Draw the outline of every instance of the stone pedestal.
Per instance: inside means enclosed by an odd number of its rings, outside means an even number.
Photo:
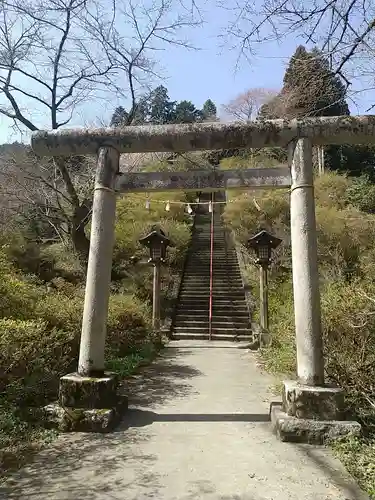
[[[330,440],[351,434],[357,436],[361,434],[361,425],[357,422],[344,420],[344,394],[342,389],[331,387],[309,386],[301,384],[295,381],[284,382],[282,398],[282,404],[272,404],[270,414],[273,427],[278,437],[283,441],[314,444],[323,444]]]
[[[75,431],[88,432],[109,432],[118,424],[127,408],[127,397],[118,394],[118,378],[116,374],[112,373],[106,373],[101,377],[91,377],[81,376],[75,372],[62,377],[60,380],[59,395],[59,399],[57,403],[48,405],[44,408],[47,426],[54,427],[63,432]]]

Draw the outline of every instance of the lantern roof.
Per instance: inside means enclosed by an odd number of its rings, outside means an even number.
[[[281,244],[282,240],[271,234],[265,230],[262,230],[249,239],[247,243],[250,248],[256,249],[262,246],[267,246],[272,249],[275,249]]]
[[[170,240],[162,229],[154,226],[154,227],[151,232],[142,238],[139,239],[139,242],[143,245],[149,248],[153,247],[156,244],[163,244],[166,246],[170,245]]]

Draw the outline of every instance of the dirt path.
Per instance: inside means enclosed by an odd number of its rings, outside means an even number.
[[[131,407],[122,425],[116,432],[106,435],[78,434],[61,436],[51,448],[40,453],[32,464],[10,477],[0,488],[0,498],[10,500],[140,500],[153,498],[161,500],[304,500],[363,500],[367,499],[328,451],[322,448],[281,443],[272,434],[268,418],[269,404],[272,399],[269,389],[272,379],[259,370],[251,353],[236,348],[233,344],[182,342],[170,344],[155,363],[131,382]]]

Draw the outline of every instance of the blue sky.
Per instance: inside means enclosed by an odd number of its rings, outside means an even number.
[[[281,89],[284,70],[297,45],[304,42],[295,37],[285,40],[280,44],[274,42],[263,45],[255,56],[250,61],[242,59],[236,70],[236,64],[238,56],[238,50],[230,50],[219,40],[220,26],[218,19],[213,19],[202,28],[196,29],[190,34],[190,38],[200,50],[188,50],[175,47],[159,52],[159,60],[166,78],[161,82],[168,88],[171,100],[187,99],[193,101],[196,106],[200,107],[206,99],[211,98],[216,104],[219,111],[221,106],[240,93],[248,89],[256,87],[262,87],[270,89]],[[122,104],[126,106],[126,102],[113,100],[109,103],[92,101],[81,107],[69,126],[98,125],[100,120],[107,122],[116,104]],[[4,118],[0,118],[0,143],[9,142],[20,140],[20,135],[16,133],[10,128],[11,122]],[[366,109],[371,103],[372,95],[364,94],[357,99],[357,104],[350,103],[351,112],[355,114],[364,113]],[[38,125],[42,126],[43,118],[39,116]],[[28,137],[24,136],[23,141],[28,142]]]

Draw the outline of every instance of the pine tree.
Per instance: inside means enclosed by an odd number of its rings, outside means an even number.
[[[208,98],[205,102],[202,109],[202,116],[204,120],[213,120],[213,121],[217,119],[217,110],[216,106],[212,100]]]

